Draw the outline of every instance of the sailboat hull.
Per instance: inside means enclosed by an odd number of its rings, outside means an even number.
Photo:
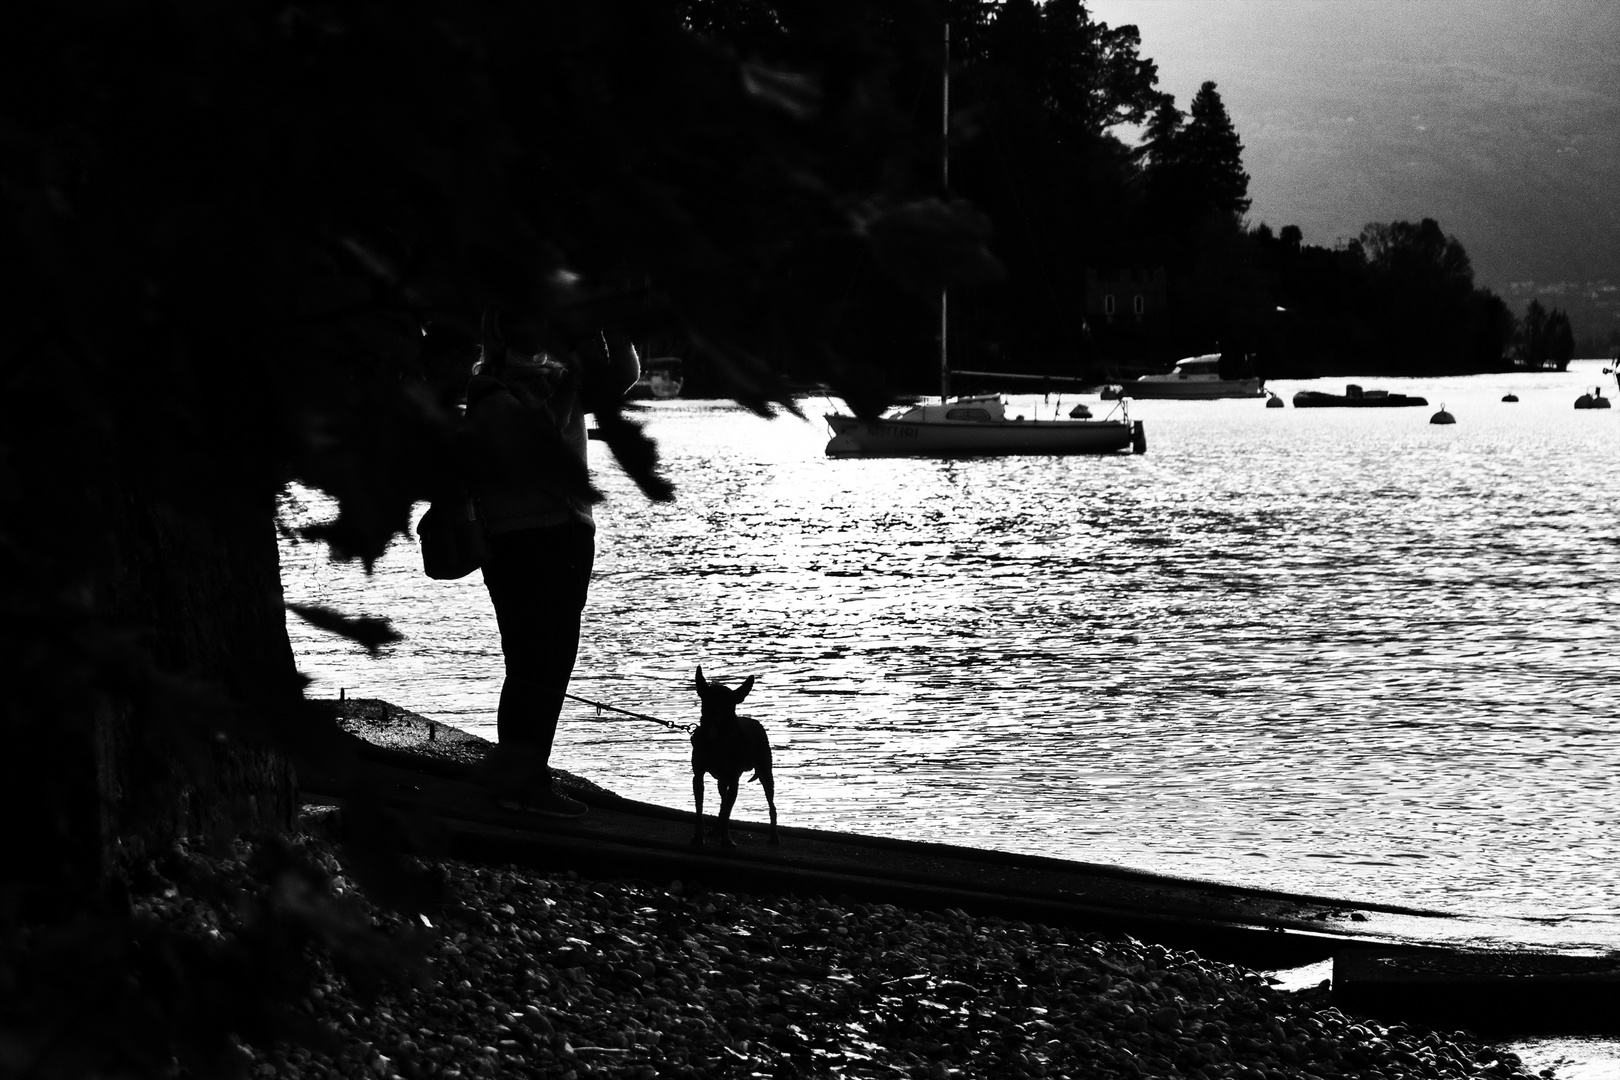
[[[825,451],[830,457],[1030,455],[1104,454],[1126,451],[1144,452],[1145,444],[1140,421],[1115,420],[951,421],[866,420],[835,414],[825,416],[832,434]]]

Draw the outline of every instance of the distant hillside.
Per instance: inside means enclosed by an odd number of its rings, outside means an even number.
[[[1134,21],[1143,31],[1143,52],[1159,63],[1162,84],[1184,109],[1202,79],[1215,79],[1246,146],[1245,164],[1252,177],[1251,221],[1299,225],[1308,243],[1327,245],[1357,234],[1366,222],[1434,217],[1469,250],[1479,282],[1506,297],[1518,314],[1533,294],[1568,310],[1580,337],[1620,323],[1620,117],[1620,5],[1608,0],[1506,3],[1487,0],[1310,0],[1097,0],[1095,16],[1112,25]]]

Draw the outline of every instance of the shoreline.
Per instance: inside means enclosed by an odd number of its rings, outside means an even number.
[[[344,727],[351,732],[363,735],[368,745],[385,747],[384,753],[421,751],[432,755],[452,771],[477,763],[488,744],[481,737],[430,720],[388,703],[370,699],[357,699],[342,704],[345,712]],[[1522,1040],[1514,1044],[1530,1053],[1542,1065],[1557,1064],[1562,1068],[1580,1068],[1588,1061],[1609,1059],[1609,1042],[1600,1042],[1592,1053],[1581,1050],[1583,1040],[1574,1038]],[[600,880],[587,877],[585,881],[598,880],[595,891],[652,889],[655,893],[661,888],[677,896],[682,888],[677,881],[672,888],[623,880],[619,874],[621,880],[602,886]],[[544,878],[552,883],[581,881],[576,874],[546,876],[507,865],[500,871],[536,882]],[[1281,1000],[1294,1001],[1312,998],[1318,1008],[1327,1009],[1330,1001],[1326,983],[1311,986],[1305,995],[1291,994]],[[1507,1045],[1506,1036],[1496,1035],[1482,1041],[1458,1032],[1457,1037],[1472,1045],[1495,1048],[1499,1051]],[[611,795],[593,783],[560,771],[563,782],[580,785],[575,794],[583,792]],[[1084,934],[1077,931],[1057,931],[1099,940],[1116,940],[1136,945],[1121,934],[1108,935]],[[1422,1032],[1430,1030],[1420,1026],[1408,1029],[1394,1023],[1386,1029],[1397,1034],[1408,1030]],[[750,900],[739,895],[739,902],[769,907],[766,901]],[[867,908],[845,897],[843,907]],[[777,910],[796,901],[777,900],[772,902]],[[1566,1074],[1570,1080],[1582,1080],[1591,1073]],[[1210,963],[1189,952],[1184,954],[1195,963]],[[1297,978],[1306,971],[1302,969],[1298,972],[1278,972]],[[1232,966],[1231,970],[1243,970],[1254,976],[1253,969]],[[1378,1028],[1383,1025],[1364,1020],[1362,1024]],[[958,911],[960,917],[970,919],[975,917]],[[1016,925],[1040,926],[1038,921]],[[726,896],[734,891],[728,890],[714,895]],[[694,884],[689,881],[686,887],[690,891]],[[1287,1075],[1300,1075],[1289,1069]],[[1546,1043],[1545,1049],[1533,1044]],[[1240,1071],[1229,1075],[1248,1075]],[[1229,966],[1216,963],[1216,967],[1225,968]],[[858,923],[846,923],[846,928]],[[1460,1075],[1480,1075],[1466,1072]]]
[[[1241,883],[978,845],[954,845],[946,840],[866,835],[815,826],[782,826],[801,835],[784,849],[758,851],[747,868],[765,873],[809,865],[893,877],[896,869],[933,872],[935,882],[950,881],[1006,896],[1061,904],[1085,898],[1099,915],[1153,912],[1210,925],[1265,927],[1335,941],[1481,951],[1591,954],[1611,954],[1599,944],[1552,942],[1538,935],[1520,936],[1518,920],[1381,900],[1375,895],[1348,896],[1325,889],[1279,889],[1263,882]],[[326,703],[346,711],[340,724],[384,764],[411,772],[441,764],[440,778],[448,782],[467,779],[492,744],[483,736],[439,722],[378,698]],[[601,810],[580,830],[541,829],[542,835],[573,831],[585,845],[598,838],[616,843],[632,837],[657,840],[644,821],[614,819],[613,812],[690,823],[690,810],[624,798],[580,776],[558,768],[558,780],[577,797]],[[1249,935],[1259,952],[1214,948],[1213,940],[1170,942],[1230,961],[1274,967],[1279,939]],[[1011,902],[993,913],[1051,921],[1058,912]],[[473,805],[439,800],[447,813],[507,826],[522,823],[481,817]],[[1146,936],[1154,932],[1138,919],[1103,924]],[[688,851],[681,833],[669,854],[677,864]],[[596,871],[592,859],[581,857],[572,865],[583,874]],[[738,821],[745,830],[760,827],[747,817]],[[973,906],[948,898],[937,901],[948,906]],[[678,865],[668,871],[671,877],[684,873]]]
[[[332,1076],[454,1080],[486,1076],[584,1077],[837,1076],[859,1077],[1188,1076],[1281,1080],[1303,1076],[1444,1080],[1480,1076],[1516,1080],[1536,1077],[1506,1048],[1467,1035],[1349,1017],[1328,1005],[1326,988],[1279,991],[1257,972],[1130,939],[1002,919],[830,898],[689,890],[679,882],[608,881],[438,859],[432,865],[445,890],[422,948],[432,982],[388,986],[370,1005],[326,964],[299,1012],[330,1027],[339,1041],[332,1054],[291,1047],[245,1048],[252,1075],[302,1080]],[[327,874],[331,893],[356,900],[383,932],[399,936],[409,922],[365,903],[329,835],[331,813],[308,812],[294,849]],[[136,899],[137,911],[214,936],[232,934],[237,909],[188,898],[161,877]],[[224,858],[187,849],[181,857],[273,902],[277,883],[253,878],[253,845],[243,840]]]
[[[120,992],[137,1010],[171,1010],[181,1039],[204,1035],[203,1060],[168,1061],[166,1026],[139,1033],[150,1074],[178,1079],[214,1074],[293,1079],[461,1080],[474,1077],[968,1077],[1187,1077],[1202,1080],[1478,1080],[1594,1080],[1619,1057],[1611,1040],[1584,1054],[1574,1038],[1528,1047],[1541,1069],[1533,1071],[1505,1039],[1421,1024],[1370,1019],[1333,1006],[1329,982],[1290,980],[1115,931],[807,890],[742,889],[640,874],[628,863],[598,875],[443,855],[406,856],[415,884],[377,866],[373,844],[346,849],[341,835],[364,820],[375,833],[377,803],[344,810],[309,802],[290,831],[220,843],[189,839],[131,868],[123,946],[142,954]],[[22,970],[60,955],[61,942],[23,929],[7,958]],[[398,899],[416,893],[415,908],[373,905],[362,879]],[[238,1033],[216,1045],[212,1031]],[[413,829],[433,829],[420,813]]]
[[[784,846],[744,848],[743,858],[689,846],[691,812],[625,798],[564,769],[553,770],[559,786],[595,809],[574,823],[491,812],[474,777],[490,742],[376,698],[329,704],[344,709],[341,725],[356,741],[355,750],[375,771],[372,787],[400,791],[395,808],[427,807],[451,824],[451,854],[480,861],[571,868],[585,875],[631,872],[653,879],[711,877],[730,886],[759,890],[844,892],[921,907],[963,907],[980,913],[1129,933],[1228,962],[1273,969],[1322,959],[1346,945],[1450,948],[1438,935],[1463,933],[1468,921],[1450,912],[1252,887],[1000,850],[783,825]],[[338,802],[341,788],[329,777],[311,777],[317,800]],[[747,837],[763,826],[743,819],[733,823]]]

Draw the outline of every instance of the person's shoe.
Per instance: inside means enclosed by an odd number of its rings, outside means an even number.
[[[560,818],[573,818],[583,816],[587,811],[586,805],[548,786],[536,788],[518,795],[498,795],[495,801],[498,806],[513,811]]]
[[[550,777],[546,762],[534,746],[526,744],[509,744],[501,743],[491,748],[475,770],[475,781],[495,790],[503,792],[524,790],[530,786],[549,784]]]

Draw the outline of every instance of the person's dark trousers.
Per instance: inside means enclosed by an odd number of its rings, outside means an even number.
[[[497,741],[504,750],[532,749],[536,765],[547,765],[565,693],[577,655],[582,610],[585,604],[594,560],[594,529],[584,524],[567,524],[550,527],[490,534],[482,573],[497,616],[506,671],[497,716]]]

